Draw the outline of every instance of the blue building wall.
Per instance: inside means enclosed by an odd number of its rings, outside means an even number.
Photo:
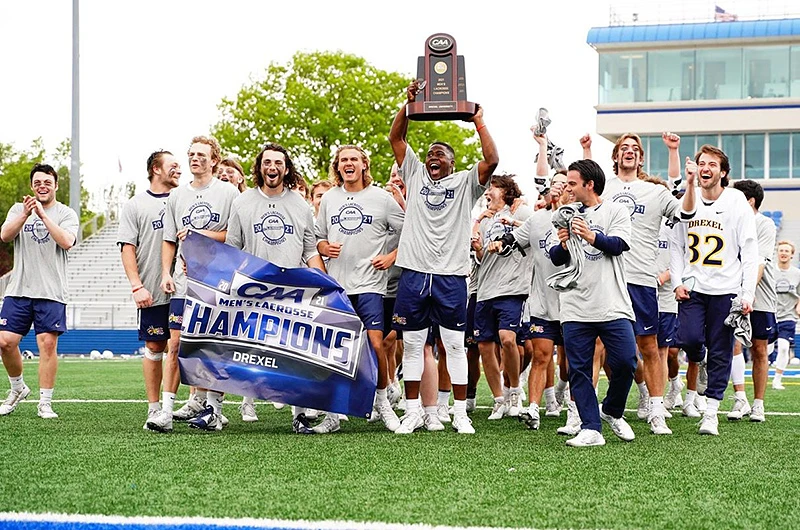
[[[74,329],[68,331],[60,336],[57,351],[61,354],[87,354],[94,350],[103,351],[107,349],[116,354],[135,354],[140,347],[144,346],[144,342],[138,340],[138,330],[118,330],[102,329],[80,330]],[[38,352],[35,335],[32,330],[22,340],[20,344],[20,350],[31,350],[34,354]]]

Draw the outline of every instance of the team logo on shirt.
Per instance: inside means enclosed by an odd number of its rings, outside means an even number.
[[[552,229],[550,229],[545,233],[543,238],[538,240],[539,249],[541,249],[545,257],[549,258],[549,249],[556,244],[558,244],[557,238],[555,237],[556,235]]]
[[[213,211],[213,210],[210,204],[206,202],[199,202],[193,204],[189,209],[188,215],[182,218],[182,224],[184,227],[189,226],[197,230],[208,228],[212,223],[218,223],[220,220],[220,214]]]
[[[513,226],[504,224],[499,221],[496,217],[494,221],[490,226],[485,235],[485,243],[487,244],[493,241],[498,237],[501,237],[503,234],[513,232]]]
[[[159,219],[153,220],[151,223],[153,231],[154,230],[159,230],[163,229],[164,224],[163,221],[166,210],[166,208],[162,208],[160,212],[159,213]]]
[[[776,292],[782,294],[792,292],[795,288],[788,280],[784,279],[779,279],[776,283]]]
[[[440,184],[436,183],[431,186],[426,185],[421,189],[420,194],[422,195],[426,205],[430,209],[436,211],[444,209],[447,205],[447,200],[451,200],[454,199],[454,190],[442,187]]]
[[[645,214],[645,204],[637,204],[636,198],[632,193],[625,191],[613,195],[612,200],[614,202],[620,204],[626,207],[629,211],[631,218],[633,218],[635,214]]]
[[[355,203],[348,203],[341,206],[338,215],[331,215],[330,222],[332,226],[338,225],[341,233],[347,235],[354,235],[363,231],[365,225],[373,224],[373,216],[364,214],[363,207]]]
[[[30,233],[32,239],[39,244],[46,244],[50,239],[50,233],[43,221],[37,218],[32,222],[24,225],[24,233]]]
[[[294,226],[287,223],[286,217],[281,213],[277,211],[267,211],[261,218],[261,223],[254,224],[254,233],[261,235],[263,241],[270,245],[279,245],[286,241],[286,234],[294,234]]]
[[[669,249],[669,242],[665,240],[658,240],[658,248],[661,249],[665,249],[663,250]]]
[[[595,261],[599,260],[603,258],[603,252],[591,245],[585,240],[581,239],[582,244],[586,260]],[[588,224],[590,229],[596,233],[605,233],[604,228],[594,223],[587,219]]]

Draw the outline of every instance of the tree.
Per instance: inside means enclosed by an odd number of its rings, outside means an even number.
[[[251,79],[251,83],[242,87],[235,99],[223,99],[219,106],[223,118],[211,129],[225,152],[235,154],[250,168],[261,147],[268,141],[278,143],[287,148],[301,173],[310,181],[326,178],[333,151],[338,145],[357,144],[370,154],[372,175],[377,182],[386,182],[394,159],[388,140],[390,125],[402,103],[410,77],[401,74],[379,70],[362,58],[340,52],[298,52],[287,65],[270,63],[261,79]],[[409,126],[409,145],[418,150],[427,150],[428,145],[435,140],[446,142],[455,147],[457,169],[466,168],[482,158],[474,129],[460,126],[457,122],[415,122]]]

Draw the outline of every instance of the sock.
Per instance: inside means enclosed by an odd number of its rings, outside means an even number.
[[[555,391],[553,387],[549,387],[544,390],[545,403],[547,407],[551,408],[557,404],[555,396]]]
[[[47,389],[42,388],[41,390],[40,388],[40,404],[48,404],[51,402],[53,394],[53,388]]]
[[[763,408],[764,404],[763,399],[754,399],[753,404],[753,408],[760,406]]]
[[[17,377],[13,377],[9,376],[10,385],[12,390],[17,391],[22,391],[25,384],[23,380],[23,374]]]
[[[497,396],[499,397],[494,397],[494,402],[497,404],[501,404],[505,402],[506,400],[507,399],[503,396]]]
[[[207,397],[208,391],[204,390],[197,390],[193,395],[192,399],[202,404],[203,402],[207,400]]]
[[[707,408],[705,414],[712,415],[716,415],[719,409],[719,400],[712,398],[707,398]]]
[[[440,390],[438,391],[437,402],[437,406],[448,406],[449,404],[450,395],[450,391],[444,391]]]
[[[781,384],[782,374],[776,372],[773,378],[773,384],[776,385],[776,386]]]
[[[152,402],[148,403],[148,412],[152,412],[159,411],[161,408],[160,404],[157,400],[156,402]]]
[[[421,401],[419,397],[415,399],[406,398],[407,414],[410,414],[414,412],[420,414],[422,411]]]
[[[641,382],[643,383],[637,383],[637,385],[640,395],[648,395],[647,387],[645,382]]]
[[[736,391],[735,393],[735,397],[742,400],[747,401],[746,393],[743,391]]]
[[[164,391],[166,392],[162,392],[162,410],[172,413],[174,409],[174,405],[176,397],[175,393],[168,392]]]
[[[743,385],[745,381],[745,362],[744,355],[735,355],[733,357],[731,371],[731,379],[734,385]]]
[[[675,385],[676,387],[679,383],[679,375],[674,376],[676,377],[669,378],[671,384]]]
[[[655,397],[650,396],[649,400],[650,408],[650,414],[653,416],[663,416],[664,414],[663,400],[663,396]]]
[[[467,414],[466,409],[466,400],[454,400],[454,406],[453,404],[454,412],[454,417],[457,416],[462,415],[462,416]]]
[[[255,405],[254,404],[254,398],[252,397],[244,397],[243,400],[243,404]]]
[[[510,388],[504,385],[502,387],[502,394],[504,398],[504,399],[508,399],[509,394],[510,392]]]
[[[224,394],[218,392],[212,391],[207,391],[207,396],[206,401],[208,406],[210,406],[215,414],[221,414],[221,410],[224,397]]]
[[[423,409],[425,414],[427,415],[431,415],[436,416],[437,414],[437,406],[425,406]]]
[[[687,390],[685,401],[684,400],[685,405],[694,404],[697,394],[696,390]]]
[[[555,389],[560,392],[563,392],[567,386],[568,382],[569,381],[563,380],[561,379],[559,374],[556,382]]]
[[[388,401],[387,393],[387,389],[377,389],[376,392],[375,402],[378,403],[382,403]]]
[[[512,393],[521,394],[521,387],[512,387],[508,390],[510,390],[510,394]]]

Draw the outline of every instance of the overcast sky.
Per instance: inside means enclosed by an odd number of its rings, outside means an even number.
[[[535,170],[533,158],[536,151],[529,130],[539,107],[548,107],[552,118],[551,139],[566,149],[566,163],[580,156],[579,136],[595,130],[598,54],[585,42],[589,27],[609,24],[608,1],[521,2],[496,0],[491,2],[452,1],[418,2],[347,1],[268,1],[140,0],[133,2],[82,0],[80,13],[81,85],[81,161],[85,184],[100,197],[104,187],[135,180],[140,191],[146,187],[145,159],[154,149],[163,148],[176,152],[184,165],[184,180],[190,178],[184,154],[193,135],[206,134],[219,117],[217,106],[223,97],[231,97],[253,76],[258,76],[271,61],[287,62],[296,51],[339,50],[361,56],[379,68],[414,76],[417,56],[423,55],[426,36],[443,31],[455,36],[459,54],[465,56],[469,99],[485,106],[485,119],[498,145],[502,169],[531,179]],[[0,5],[0,48],[3,60],[0,87],[0,141],[24,149],[40,135],[50,150],[71,134],[71,2],[67,0],[1,0]],[[611,148],[597,139],[596,156],[605,159]],[[393,116],[386,116],[387,128]]]

